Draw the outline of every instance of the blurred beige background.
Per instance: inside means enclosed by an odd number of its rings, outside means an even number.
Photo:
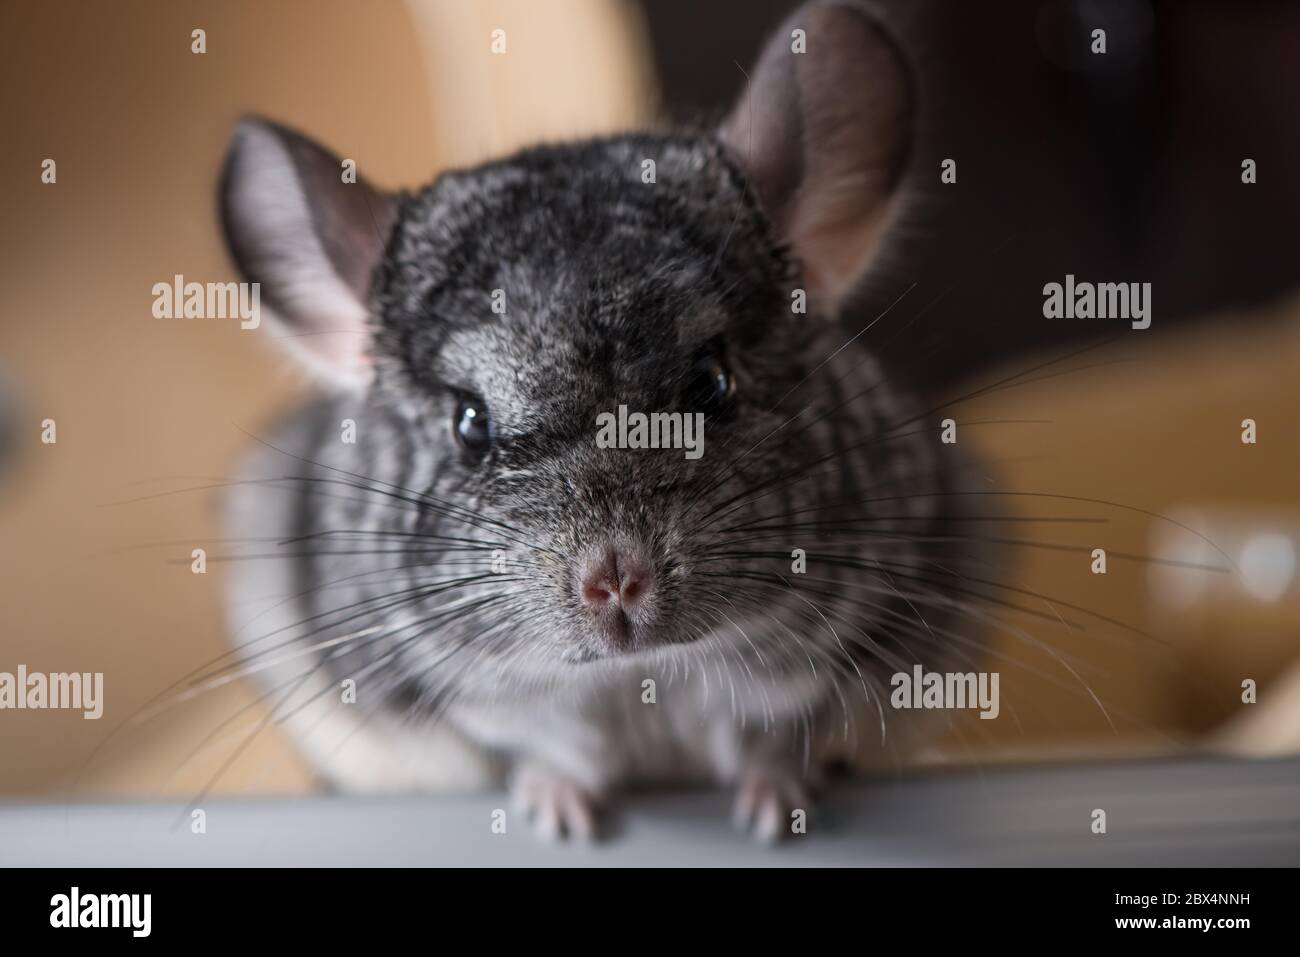
[[[242,112],[262,113],[308,132],[358,164],[361,174],[386,188],[427,183],[441,168],[480,161],[536,138],[588,134],[634,124],[644,115],[653,88],[633,7],[615,0],[520,2],[8,2],[0,13],[7,149],[0,152],[6,222],[1,230],[0,362],[15,382],[20,399],[19,462],[0,487],[0,670],[104,671],[107,714],[99,722],[84,721],[79,713],[7,711],[0,715],[0,793],[44,792],[62,786],[110,729],[171,682],[224,652],[219,560],[204,577],[189,572],[191,547],[218,555],[215,492],[201,490],[113,505],[148,495],[220,482],[253,431],[306,385],[261,334],[238,329],[237,323],[168,323],[152,317],[152,285],[176,275],[207,282],[234,279],[215,221],[215,181],[232,123]],[[157,788],[212,724],[237,706],[226,697],[199,704],[202,714],[171,716],[125,742],[125,752],[92,769],[91,785],[144,790]],[[256,779],[271,788],[304,780],[291,756],[262,777],[242,777],[242,763],[223,785],[242,790]],[[273,757],[283,752],[271,734],[256,742],[249,755],[249,775],[259,774],[263,740]],[[57,420],[58,444],[40,445],[40,421]],[[493,29],[506,29],[508,56],[489,52]],[[58,172],[54,185],[39,182],[42,159],[53,158]],[[191,53],[191,30],[206,30],[207,53]]]
[[[418,185],[445,167],[474,162],[530,141],[632,127],[652,117],[655,87],[637,6],[617,0],[404,3],[133,2],[109,5],[18,0],[0,10],[7,148],[0,153],[5,222],[0,232],[0,362],[18,393],[19,459],[0,479],[0,670],[103,671],[107,712],[97,723],[70,712],[0,712],[0,794],[48,794],[68,788],[125,793],[191,792],[208,784],[230,754],[248,745],[214,783],[222,791],[297,791],[312,780],[291,749],[252,709],[208,741],[209,732],[248,701],[235,686],[199,699],[114,739],[87,769],[87,758],[129,715],[174,681],[224,653],[220,560],[202,577],[189,572],[192,547],[220,556],[216,488],[260,424],[306,386],[263,336],[229,323],[167,323],[151,317],[151,286],[178,273],[198,282],[232,280],[214,216],[214,182],[231,124],[240,113],[258,112],[300,128],[358,164],[361,174],[386,187]],[[1297,651],[1300,589],[1263,602],[1231,575],[1217,576],[1174,605],[1160,596],[1183,587],[1138,557],[1197,545],[1142,512],[1091,503],[1018,499],[1008,505],[1030,516],[1090,518],[1091,524],[1029,523],[1008,533],[1022,542],[1006,580],[1054,599],[1017,597],[1028,613],[1001,612],[1004,711],[1014,707],[1018,721],[962,721],[944,744],[956,759],[1181,748],[1241,712],[1240,681],[1255,677],[1264,701]],[[1279,303],[1279,321],[1239,337],[1232,315],[1174,348],[1149,348],[1137,337],[1053,369],[1070,371],[955,406],[962,437],[988,457],[988,486],[1113,501],[1151,512],[1196,511],[1218,539],[1241,542],[1274,528],[1300,534],[1300,337],[1296,303]],[[1100,544],[1112,552],[1106,577],[1088,573],[1089,553]],[[1243,447],[1238,422],[1249,415],[1259,421],[1260,443]],[[505,28],[509,55],[490,55],[490,34]],[[58,444],[40,444],[40,421],[57,420]],[[40,183],[41,160],[57,160],[57,184]],[[195,28],[206,30],[207,53],[190,52]],[[1034,363],[987,376],[990,383]]]

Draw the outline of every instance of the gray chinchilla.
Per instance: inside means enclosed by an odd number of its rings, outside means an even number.
[[[829,763],[868,761],[910,747],[918,717],[890,707],[891,675],[974,662],[980,640],[958,629],[949,523],[960,517],[955,451],[856,339],[848,343],[834,320],[900,216],[912,118],[910,77],[896,46],[876,21],[851,5],[819,3],[801,9],[771,41],[733,113],[714,130],[678,135],[627,135],[533,148],[398,195],[344,180],[340,160],[298,134],[260,119],[238,124],[222,176],[219,208],[232,257],[275,315],[263,327],[320,371],[326,394],[279,424],[244,466],[228,511],[235,532],[256,552],[235,565],[234,624],[246,666],[268,681],[268,703],[332,782],[345,789],[439,788],[504,774],[543,833],[585,836],[595,831],[604,797],[629,786],[710,779],[736,784],[738,818],[765,838],[783,835]],[[605,447],[597,432],[621,411],[648,414],[655,435],[672,437],[682,422],[703,422],[698,457],[679,448]]]

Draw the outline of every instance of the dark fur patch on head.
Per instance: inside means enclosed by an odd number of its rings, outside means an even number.
[[[448,173],[402,204],[400,219],[374,287],[381,324],[378,347],[414,384],[468,386],[452,380],[470,373],[442,353],[444,343],[459,331],[500,327],[500,337],[528,354],[542,376],[573,364],[596,374],[639,362],[668,348],[688,349],[702,345],[724,326],[744,344],[766,338],[794,282],[791,264],[739,174],[712,138],[633,136],[535,148],[471,171]],[[642,182],[642,162],[654,160],[656,183]],[[493,313],[493,290],[504,292],[505,316]],[[567,354],[550,355],[562,338]]]

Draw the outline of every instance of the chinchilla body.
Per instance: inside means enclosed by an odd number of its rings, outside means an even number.
[[[898,757],[922,722],[890,704],[893,674],[971,667],[980,641],[945,586],[955,581],[949,535],[966,511],[956,447],[941,442],[939,422],[894,385],[869,353],[870,336],[847,336],[832,318],[895,219],[906,88],[895,51],[870,20],[840,5],[811,7],[804,23],[844,49],[811,73],[791,77],[779,43],[760,63],[751,96],[720,131],[680,136],[625,136],[536,148],[472,170],[446,173],[422,191],[393,195],[334,183],[335,158],[287,129],[248,120],[238,129],[223,181],[223,217],[234,257],[330,384],[327,394],[267,431],[241,472],[228,508],[234,538],[253,554],[236,563],[231,619],[246,667],[264,679],[267,705],[335,784],[349,789],[444,788],[541,767],[561,786],[549,812],[572,830],[581,816],[564,802],[636,784],[745,779],[760,771],[777,783],[749,794],[750,804],[796,799],[781,781],[809,782],[827,761]],[[858,150],[841,117],[815,115],[806,100],[870,67],[886,105],[864,112]],[[651,422],[652,441],[623,427],[638,412]],[[775,110],[793,115],[802,137],[764,117]],[[287,189],[276,213],[259,200]],[[611,443],[601,423],[623,422]]]

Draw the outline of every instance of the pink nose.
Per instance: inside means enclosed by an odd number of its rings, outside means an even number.
[[[628,614],[653,591],[653,576],[647,564],[639,559],[611,548],[597,553],[583,561],[578,571],[577,582],[578,597],[584,606],[595,612],[617,608]]]

